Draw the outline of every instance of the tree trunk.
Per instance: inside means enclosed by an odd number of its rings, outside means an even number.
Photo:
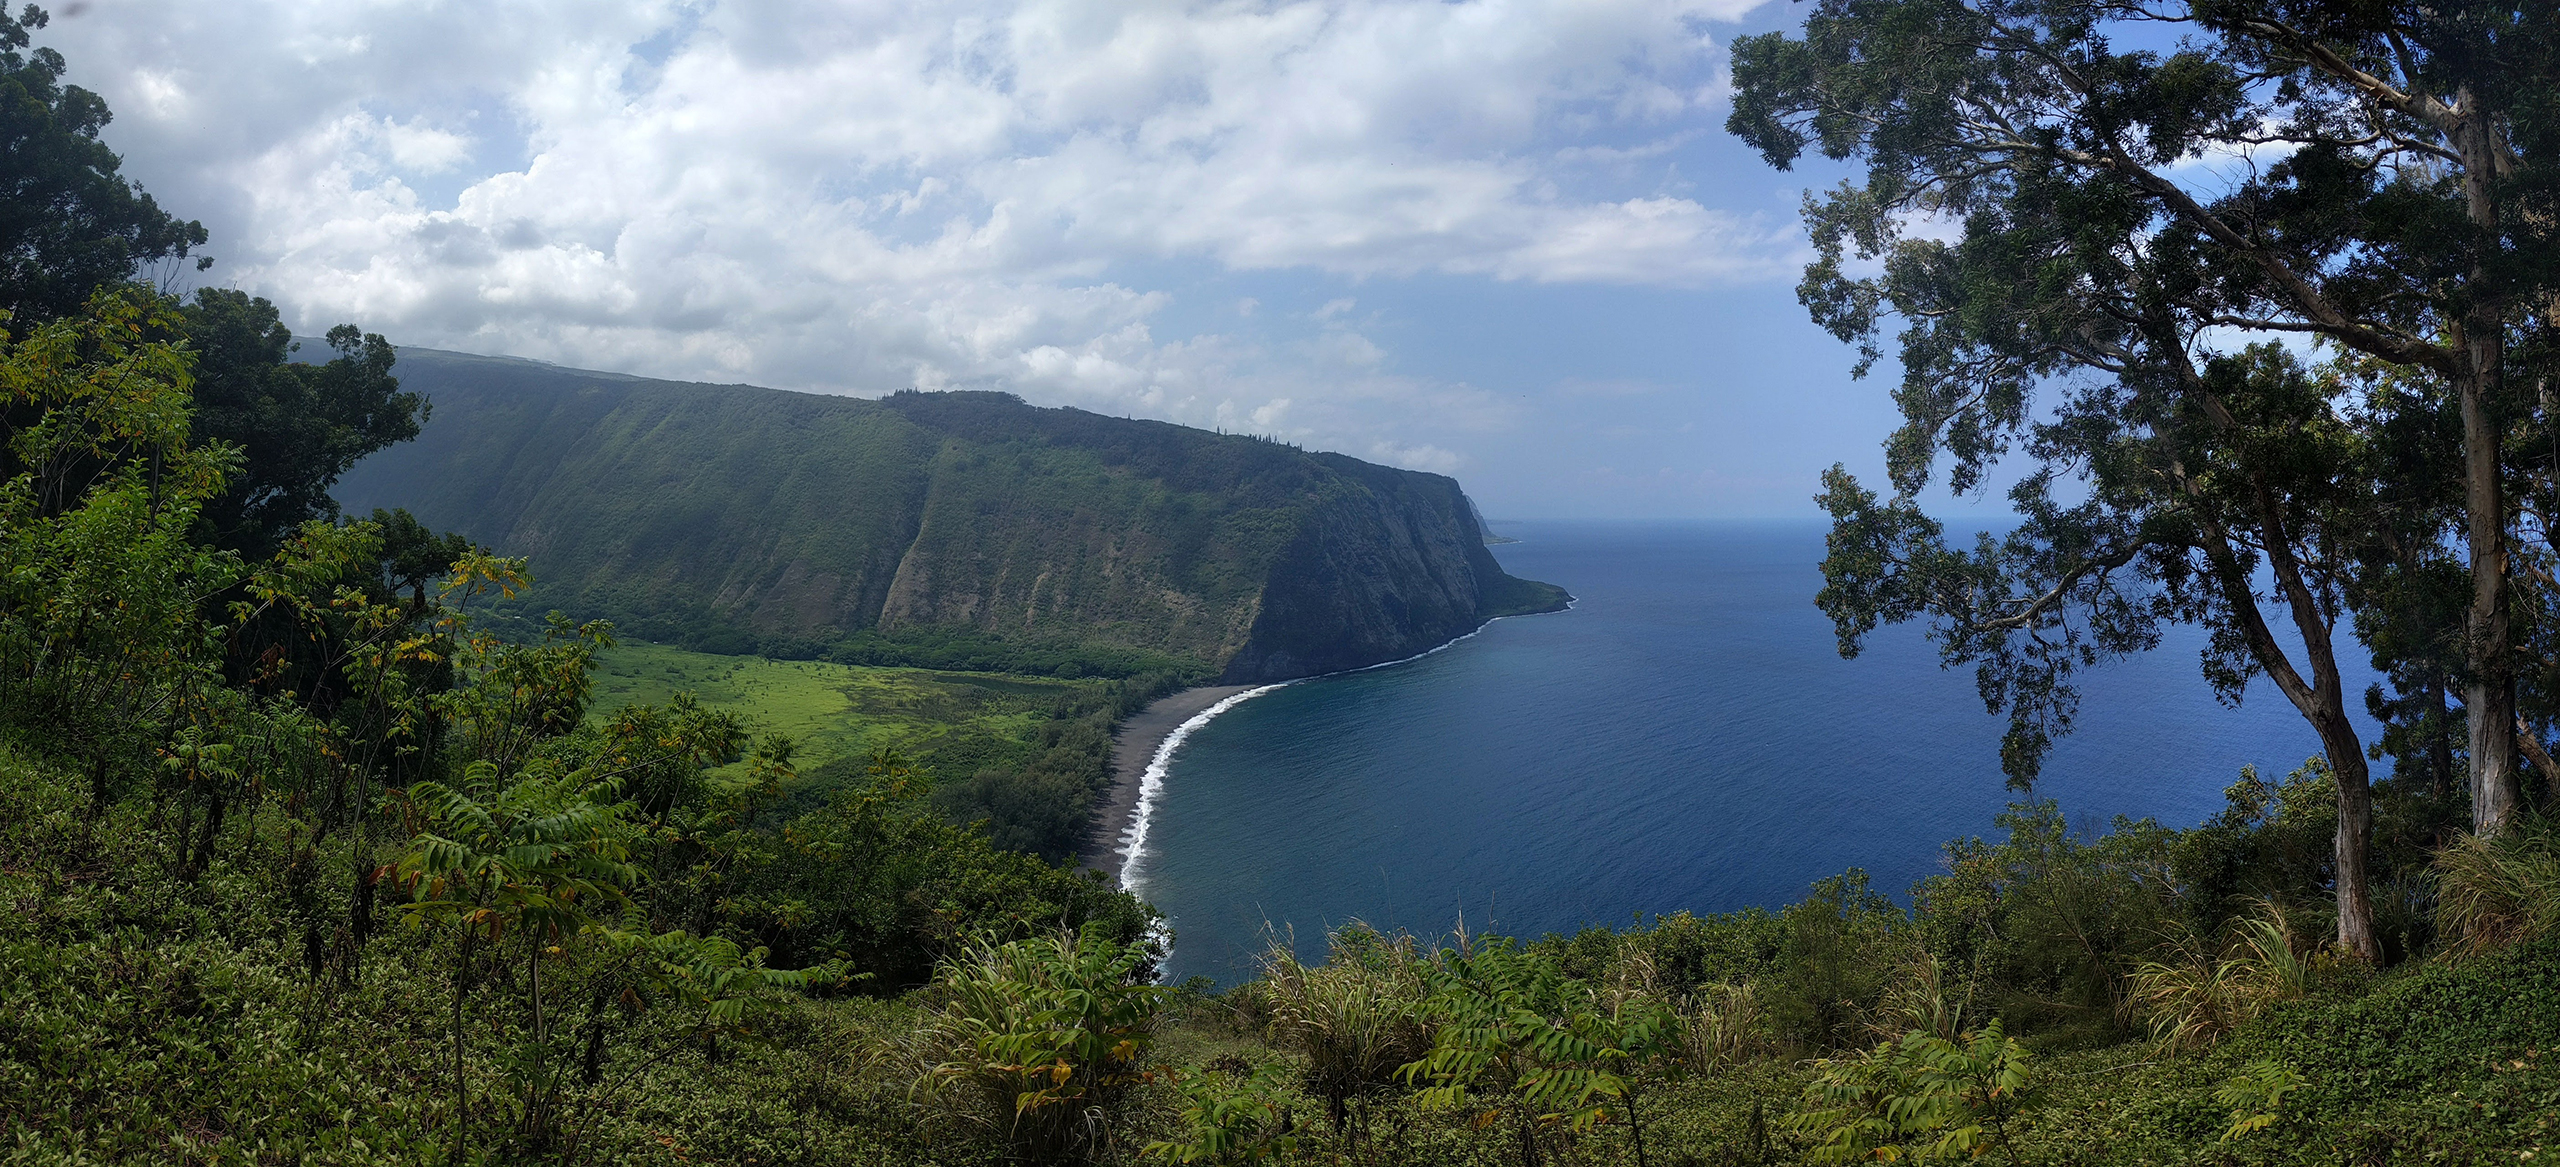
[[[2214,527],[2204,548],[2255,659],[2318,734],[2337,788],[2339,819],[2335,841],[2335,888],[2339,944],[2358,960],[2378,965],[2382,955],[2374,927],[2369,888],[2369,861],[2372,815],[2369,769],[2358,736],[2348,715],[2329,617],[2296,556],[2272,492],[2261,479],[2258,485],[2259,538],[2299,636],[2311,675],[2306,681],[2272,635],[2247,574],[2242,571],[2226,534]]]
[[[527,930],[530,947],[527,970],[532,1019],[534,1073],[531,1095],[527,1100],[527,1116],[531,1143],[538,1150],[547,1150],[549,1145],[551,1099],[547,1070],[547,1041],[539,964],[542,954],[542,928],[531,928]]]
[[[2499,213],[2491,188],[2496,168],[2495,129],[2478,96],[2466,86],[2457,96],[2464,117],[2454,143],[2461,156],[2467,207],[2478,252],[2469,275],[2470,306],[2459,331],[2466,364],[2457,386],[2464,433],[2465,531],[2472,587],[2465,641],[2468,674],[2463,688],[2468,717],[2474,833],[2493,838],[2508,826],[2521,804],[2521,774],[2513,731],[2516,715],[2508,599],[2507,554],[2498,409],[2502,405],[2504,304],[2487,258],[2498,247]]]
[[[202,832],[197,842],[194,855],[187,866],[190,880],[207,870],[213,857],[224,820],[227,802],[219,790],[209,792],[207,815]]]
[[[2446,707],[2446,681],[2442,673],[2434,673],[2427,692],[2429,703],[2430,773],[2432,794],[2440,801],[2449,799],[2453,767],[2449,712]]]
[[[2365,963],[2378,965],[2384,958],[2376,931],[2370,891],[2369,861],[2373,822],[2373,812],[2369,768],[2342,710],[2320,728],[2324,746],[2337,787],[2338,821],[2335,836],[2335,886],[2339,944]]]
[[[2521,800],[2521,773],[2513,730],[2516,715],[2514,686],[2507,649],[2511,636],[2508,608],[2502,489],[2498,477],[2498,434],[2485,397],[2495,371],[2475,368],[2462,387],[2461,402],[2466,439],[2465,478],[2466,532],[2473,588],[2465,635],[2467,667],[2463,696],[2467,714],[2474,833],[2493,838],[2506,828]],[[2472,338],[2468,346],[2475,361],[2497,359],[2493,325],[2491,339]]]
[[[1626,1102],[1629,1121],[1632,1132],[1638,1167],[1650,1167],[1645,1143],[1643,1123],[1637,1110],[1637,1090],[1630,1084],[1626,1094]]]

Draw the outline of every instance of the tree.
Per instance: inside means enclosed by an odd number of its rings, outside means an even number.
[[[0,11],[0,308],[9,312],[19,327],[76,313],[98,287],[127,279],[148,264],[185,257],[208,239],[201,223],[173,219],[136,184],[118,173],[122,161],[98,137],[112,116],[103,100],[88,90],[61,82],[67,62],[52,48],[29,49],[32,33],[48,24],[47,13],[30,3],[14,18]],[[211,261],[199,257],[199,271]]]
[[[1929,617],[1950,660],[1978,662],[1986,702],[2013,714],[2003,764],[2021,784],[2076,710],[2073,670],[2156,645],[2164,622],[2200,623],[2214,633],[2204,672],[2228,699],[2263,672],[2317,730],[2338,780],[2340,940],[2362,957],[2377,957],[2362,866],[2372,818],[2367,773],[2337,673],[2335,627],[2357,599],[2357,559],[2384,518],[2367,495],[2375,400],[2308,373],[2271,338],[2307,338],[2448,385],[2462,420],[2461,513],[2472,589],[2462,663],[2478,829],[2499,830],[2518,800],[2502,434],[2511,308],[2549,279],[2551,242],[2518,207],[2548,205],[2547,150],[2516,112],[2551,100],[2550,18],[2481,7],[2263,5],[1824,0],[1797,41],[1776,33],[1737,42],[1734,131],[1783,169],[1809,148],[1867,164],[1866,178],[1806,203],[1817,256],[1799,290],[1818,322],[1875,361],[1884,318],[1900,316],[1903,425],[1886,447],[1895,498],[1882,503],[1835,467],[1823,497],[1835,520],[1823,598],[1849,653],[1880,622]],[[2011,495],[2025,522],[2009,537],[1953,552],[1913,500],[1943,453],[1954,490],[1977,491],[1994,462],[2021,445],[2034,466]],[[2154,40],[2182,33],[2176,51],[2118,50],[2117,35]],[[2298,659],[2275,637],[2268,605],[2301,636]],[[1912,228],[1924,219],[1957,229],[1951,243]]]
[[[183,704],[209,684],[202,652],[218,632],[205,617],[209,602],[245,576],[238,558],[191,545],[185,536],[198,507],[223,484],[223,458],[187,444],[188,378],[183,352],[150,338],[171,305],[131,286],[102,289],[87,310],[0,340],[0,549],[0,711],[41,726],[46,737],[85,759],[101,807],[117,762],[141,755]]]
[[[475,553],[484,557],[489,553],[455,532],[438,534],[417,520],[406,508],[376,509],[368,520],[381,531],[382,542],[378,562],[379,577],[385,587],[395,593],[404,589],[410,593],[410,609],[413,615],[424,615],[430,608],[429,588],[442,585],[455,563]]]
[[[225,442],[241,450],[240,465],[226,492],[207,506],[204,517],[212,543],[259,556],[304,521],[337,515],[328,488],[362,457],[417,435],[427,407],[419,394],[402,391],[392,371],[397,354],[385,339],[342,323],[325,337],[334,358],[319,365],[292,361],[299,346],[272,303],[237,290],[199,289],[183,315],[183,329],[195,353],[195,440]]]
[[[414,897],[403,907],[414,924],[447,928],[455,935],[457,959],[452,998],[453,1162],[463,1162],[468,1113],[465,1007],[478,947],[499,949],[510,934],[522,934],[530,1021],[529,1109],[540,1107],[552,1089],[551,1074],[542,1057],[549,1039],[541,972],[546,953],[555,953],[594,922],[595,908],[624,899],[639,870],[628,861],[630,832],[617,791],[582,770],[565,772],[546,761],[504,785],[497,766],[485,760],[471,763],[459,788],[431,781],[414,784],[407,794],[426,822],[398,866]]]
[[[235,290],[202,289],[177,323],[196,354],[193,444],[227,443],[242,451],[226,492],[205,506],[203,520],[220,545],[262,557],[303,521],[336,515],[326,489],[359,458],[416,434],[425,408],[419,395],[401,392],[390,372],[396,355],[384,339],[341,324],[325,337],[336,358],[318,366],[289,362],[297,346],[271,303]],[[61,81],[68,63],[52,48],[29,49],[33,33],[49,23],[45,11],[29,4],[15,18],[0,12],[0,305],[16,331],[77,313],[96,289],[133,278],[152,264],[186,257],[209,237],[200,223],[171,218],[140,186],[118,173],[122,161],[99,138],[113,116],[99,95]]]

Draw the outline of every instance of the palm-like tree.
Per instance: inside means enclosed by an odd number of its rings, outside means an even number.
[[[628,860],[630,827],[614,784],[540,761],[528,765],[514,782],[501,785],[496,765],[485,760],[468,766],[460,789],[431,781],[413,785],[408,797],[426,821],[397,867],[414,898],[402,908],[414,924],[452,929],[458,946],[453,998],[454,1159],[462,1159],[468,1095],[464,1069],[464,1007],[472,959],[481,945],[497,948],[511,933],[525,936],[534,1059],[527,1122],[537,1135],[548,1129],[543,1054],[547,1038],[540,972],[545,953],[556,953],[594,922],[594,908],[624,901],[640,871]]]

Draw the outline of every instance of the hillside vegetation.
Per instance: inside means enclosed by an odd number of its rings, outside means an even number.
[[[1179,674],[1149,673],[1122,679],[1061,680],[994,673],[863,666],[698,653],[664,645],[624,642],[596,653],[591,720],[608,723],[625,708],[657,706],[704,710],[736,718],[754,731],[792,740],[796,774],[780,784],[788,806],[814,806],[863,779],[873,761],[887,753],[902,757],[931,804],[957,824],[978,824],[995,846],[1063,862],[1083,848],[1091,831],[1090,809],[1109,782],[1113,727],[1123,718],[1181,682]],[[723,778],[745,773],[743,759],[709,771]]]
[[[1473,508],[1452,480],[1246,438],[1064,409],[1036,409],[1002,393],[901,393],[879,401],[653,381],[512,361],[406,349],[401,382],[434,407],[419,438],[360,462],[337,489],[351,509],[404,506],[426,523],[541,562],[545,584],[525,603],[614,620],[626,633],[701,650],[1064,675],[1179,669],[1241,681],[1292,677],[1411,656],[1501,615],[1561,607],[1561,590],[1507,576],[1488,554]]]
[[[2547,382],[2555,33],[2548,11],[2464,5],[2146,6],[2140,19],[2187,23],[2174,58],[2105,42],[2121,8],[1824,0],[1804,29],[1737,41],[1735,124],[1771,158],[1868,156],[1870,178],[1817,201],[1805,300],[1837,334],[1870,343],[1887,314],[1908,320],[1890,500],[1835,472],[1826,606],[1848,651],[1883,623],[1921,619],[2015,719],[2003,758],[2022,785],[2076,710],[2075,670],[2156,645],[2165,622],[2209,625],[2206,679],[2231,691],[2264,671],[2322,731],[2322,754],[2279,781],[2244,770],[2210,821],[2073,831],[2061,806],[2025,797],[1899,900],[1852,869],[1785,906],[1535,938],[1335,931],[1319,953],[1273,944],[1256,979],[1222,994],[1154,981],[1174,925],[1102,880],[1029,854],[1081,804],[1110,724],[1157,688],[1206,675],[1281,676],[1398,654],[1560,592],[1498,575],[1454,483],[1283,447],[958,393],[857,402],[431,357],[407,387],[383,338],[332,328],[329,361],[300,366],[271,303],[213,290],[184,305],[131,277],[206,240],[116,174],[103,106],[30,39],[42,12],[0,13],[1,165],[18,184],[0,245],[0,925],[0,1158],[23,1164],[1213,1164],[1677,1167],[1895,1162],[2117,1167],[2533,1163],[2551,1152],[2560,1088],[2560,769],[2541,742],[2560,715],[2560,578],[2543,504],[2554,420],[2513,388]],[[2007,539],[1954,548],[1914,501],[1940,451],[1965,491],[2013,447],[2040,463],[2011,496],[2028,521]],[[440,414],[364,494],[543,557],[560,582],[398,509],[350,520],[326,494],[338,469],[410,433],[422,388]],[[549,596],[648,633],[899,669],[710,661],[527,605]],[[2323,335],[2367,354],[2316,371],[2274,346],[2195,361],[2227,328]],[[2149,168],[2244,154],[2267,163],[2209,207]],[[2363,700],[2385,734],[2363,747],[2336,666],[2350,635],[2388,674]],[[741,704],[815,730],[808,745],[747,723]],[[2077,395],[2057,414],[2028,390],[2067,374]]]
[[[2387,968],[2325,944],[2337,778],[2317,761],[2279,783],[2244,774],[2216,819],[2183,833],[2138,821],[2079,836],[2052,803],[2023,803],[1898,904],[1849,871],[1789,907],[1532,940],[1336,933],[1321,963],[1275,948],[1257,980],[1222,995],[1153,984],[1164,922],[1100,880],[994,844],[933,773],[891,747],[799,769],[796,745],[683,695],[597,712],[595,664],[612,630],[555,617],[531,640],[489,635],[476,616],[525,584],[523,564],[384,521],[307,521],[260,559],[190,540],[227,469],[190,442],[185,364],[142,330],[166,305],[131,287],[0,351],[0,366],[49,424],[20,432],[0,506],[0,959],[0,1131],[12,1156],[31,1163],[815,1163],[1746,1164],[1895,1160],[2121,1164],[2523,1161],[2548,1139],[2560,1029],[2560,837],[2530,816],[2494,840],[2462,833],[2466,798],[2417,774],[2376,784],[2371,865]],[[1069,778],[1138,693],[1131,681],[1073,682],[846,673],[963,719],[924,748],[1014,751],[1014,779]],[[752,670],[647,651],[657,685],[740,685]],[[434,550],[454,558],[426,583],[410,559]]]
[[[1959,848],[1960,872],[1925,885],[1909,912],[1846,876],[1783,911],[1692,917],[1534,942],[1338,933],[1323,964],[1274,950],[1260,979],[1218,997],[1146,984],[1149,941],[1104,922],[1062,934],[1017,912],[1075,913],[1054,884],[934,824],[890,769],[784,828],[758,828],[749,786],[668,813],[570,798],[550,771],[466,795],[415,784],[385,803],[389,815],[328,830],[325,792],[273,767],[212,818],[208,788],[136,786],[102,804],[78,764],[18,744],[0,752],[0,1074],[0,1133],[21,1163],[1112,1163],[1755,1165],[1883,1160],[2114,1165],[2529,1162],[2547,1152],[2560,1093],[2560,952],[2548,918],[2560,853],[2545,834],[2506,856],[2545,873],[2520,902],[2544,920],[2452,936],[2439,955],[2378,975],[2320,957],[2296,906],[2244,909],[2213,931],[2182,931],[2183,898],[2142,868],[2272,854],[2317,823],[2263,821],[2215,836],[2125,829],[2103,841],[2070,842],[2053,808],[2022,807],[2005,843]],[[491,855],[472,806],[514,838],[570,812],[581,825],[492,887],[592,889],[577,914],[506,895],[475,901],[435,840]],[[814,965],[749,942],[785,917],[896,920],[904,904],[925,931]],[[2446,897],[2500,893],[2497,880],[2447,868]],[[895,953],[942,953],[930,985],[887,991],[928,971]],[[611,739],[570,736],[541,754],[572,758]],[[708,929],[649,933],[660,915]]]

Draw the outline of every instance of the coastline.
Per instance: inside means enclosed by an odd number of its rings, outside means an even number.
[[[1578,601],[1569,595],[1562,606],[1549,610],[1490,617],[1469,631],[1415,655],[1309,677],[1253,685],[1218,685],[1190,688],[1159,699],[1114,727],[1110,784],[1099,803],[1087,840],[1077,856],[1081,867],[1106,872],[1124,891],[1134,847],[1143,845],[1147,813],[1151,808],[1147,781],[1152,770],[1161,785],[1160,765],[1169,763],[1167,744],[1240,701],[1295,682],[1395,666],[1430,656],[1473,638],[1496,621],[1571,610]]]
[[[1145,773],[1166,740],[1184,724],[1221,701],[1258,686],[1245,685],[1213,685],[1183,690],[1159,699],[1121,722],[1115,729],[1111,761],[1111,783],[1099,803],[1095,822],[1079,857],[1082,866],[1106,872],[1117,883],[1125,857],[1121,851],[1140,809]]]

